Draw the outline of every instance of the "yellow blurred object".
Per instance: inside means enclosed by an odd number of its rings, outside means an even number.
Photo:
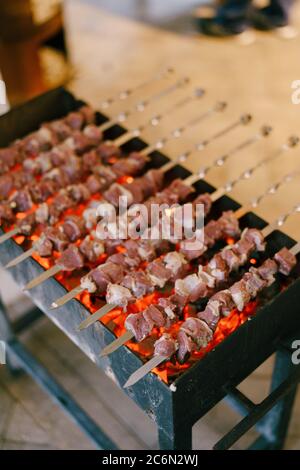
[[[66,82],[70,74],[65,43],[63,20],[63,6],[61,0],[0,0],[0,69],[7,88],[7,92],[10,102],[14,104],[24,101],[37,94],[44,92],[50,87],[57,86]],[[49,73],[51,68],[51,79]]]

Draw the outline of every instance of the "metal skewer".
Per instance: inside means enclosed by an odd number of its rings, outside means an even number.
[[[100,105],[102,109],[106,109],[110,106],[117,101],[123,101],[127,99],[135,92],[151,84],[156,81],[158,81],[174,73],[174,68],[168,67],[155,74],[150,78],[140,83],[134,87],[123,90],[116,95],[116,96],[105,99]]]
[[[52,303],[51,308],[56,308],[60,307],[70,300],[75,297],[80,293],[84,291],[82,287],[80,292],[78,292],[79,286],[78,286],[64,296]],[[182,154],[181,154],[173,161],[168,163],[161,169],[165,171],[170,169],[170,166],[174,166],[180,162],[182,161]],[[241,119],[238,120],[239,124],[244,124],[244,125],[250,122],[250,116],[247,120]],[[214,135],[214,139],[218,138],[220,136],[224,136],[225,132],[224,130]],[[232,124],[231,126],[226,126],[226,133],[230,132],[233,128]],[[184,180],[185,183],[190,185],[191,184],[186,182],[191,178],[189,177]],[[103,317],[103,312],[101,309],[101,314]],[[234,126],[235,128],[236,126],[236,122]],[[213,139],[210,139],[211,142]],[[265,133],[262,134],[265,135]]]
[[[170,112],[174,111],[183,107],[193,100],[202,98],[205,94],[204,90],[200,88],[196,88],[193,93],[193,94],[186,97],[172,104],[168,109],[164,110],[164,112],[160,114],[156,114],[150,118],[147,122],[131,130],[130,130],[113,141],[114,145],[119,146],[123,145],[126,142],[135,137],[139,137],[144,130],[148,127],[153,126],[151,127],[156,127],[160,122],[164,118],[168,116]]]
[[[130,115],[135,112],[143,112],[146,108],[149,105],[174,92],[179,89],[185,87],[191,80],[187,77],[183,77],[171,85],[143,100],[140,100],[132,106],[126,110],[118,113],[114,116],[108,121],[104,122],[102,125],[98,126],[98,129],[104,132],[106,130],[115,125],[122,123],[127,120]]]
[[[106,304],[97,311],[92,315],[86,319],[79,325],[78,329],[81,330],[85,329],[90,326],[94,323],[99,320],[110,311],[119,306],[115,304],[114,304]],[[54,303],[53,301],[52,307],[56,308],[62,306],[65,302],[65,296],[64,296],[59,299],[57,299]],[[217,189],[211,196],[213,201],[214,201],[218,198],[214,198],[214,195],[218,193]],[[109,305],[111,306],[108,310]],[[223,194],[219,196],[221,197]]]
[[[159,355],[154,356],[147,362],[132,374],[131,374],[129,378],[124,385],[124,389],[125,388],[131,387],[139,381],[155,368],[170,358],[170,357]],[[300,203],[281,216],[273,223],[269,226],[265,227],[263,231],[265,236],[269,235],[272,231],[279,227],[283,225],[287,218],[296,213],[300,211]],[[297,255],[300,251],[300,242],[298,242],[289,250],[293,255]],[[270,232],[269,227],[272,227]]]
[[[206,118],[217,112],[221,112],[225,110],[227,105],[225,102],[218,102],[213,108],[209,108],[209,110],[201,114],[198,118],[194,118],[190,121],[188,121],[185,125],[181,127],[181,135],[185,132],[190,128],[195,126],[201,122]],[[143,155],[149,155],[155,150],[160,150],[164,147],[166,143],[175,138],[174,133],[174,129],[170,134],[170,136],[167,136],[158,140],[153,144],[150,144],[145,147],[139,152]],[[0,244],[6,241],[19,233],[19,229],[15,228],[0,236]],[[179,162],[171,161],[165,165],[170,165],[170,167],[164,166],[161,168],[165,173]],[[180,155],[180,160],[177,161],[183,161],[183,157],[184,156]],[[177,132],[178,128],[175,129]]]

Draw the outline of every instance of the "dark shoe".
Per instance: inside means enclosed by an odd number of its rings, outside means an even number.
[[[288,19],[281,15],[277,15],[273,13],[267,7],[262,9],[253,9],[249,15],[249,20],[252,26],[257,29],[263,31],[270,31],[282,27],[286,26],[288,23]]]
[[[240,34],[247,29],[247,25],[245,21],[224,21],[223,19],[216,17],[211,18],[196,18],[196,22],[198,27],[203,34],[216,37],[227,37]]]

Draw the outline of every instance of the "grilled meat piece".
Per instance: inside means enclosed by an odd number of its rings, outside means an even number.
[[[82,238],[86,233],[86,229],[84,221],[80,216],[74,215],[70,215],[69,217],[68,215],[62,225],[62,229],[64,233],[71,242],[74,242],[80,238]]]
[[[71,245],[67,248],[67,249],[62,252],[61,257],[57,260],[56,264],[57,264],[65,271],[70,271],[82,268],[84,265],[84,258],[82,254],[80,252],[77,246]]]
[[[154,343],[154,355],[158,355],[167,357],[168,358],[172,356],[176,353],[177,347],[176,343],[173,338],[169,335],[165,333]]]
[[[296,258],[288,249],[284,247],[279,251],[275,254],[274,258],[277,263],[279,267],[279,272],[280,272],[285,275],[289,275],[294,267],[295,267],[297,263],[297,259]]]

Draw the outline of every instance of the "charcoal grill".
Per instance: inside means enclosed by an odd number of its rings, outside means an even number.
[[[262,307],[251,320],[246,322],[208,354],[181,375],[169,386],[153,373],[149,374],[133,387],[124,391],[157,423],[160,449],[191,449],[192,426],[216,404],[226,396],[244,416],[243,420],[214,447],[227,449],[245,432],[257,422],[261,436],[251,448],[281,448],[284,442],[300,371],[291,361],[290,337],[299,329],[300,301],[300,279],[295,279],[285,290],[279,293]],[[50,309],[51,301],[65,294],[65,288],[52,277],[31,291],[30,296],[37,308],[27,313],[18,323],[13,325],[9,322],[4,306],[0,305],[0,337],[8,343],[9,363],[12,370],[20,367],[29,373],[77,422],[101,449],[116,449],[115,445],[38,363],[24,348],[17,338],[17,333],[30,325],[43,312],[99,367],[121,387],[132,373],[142,364],[141,359],[127,347],[123,347],[109,357],[99,358],[99,351],[115,338],[112,332],[99,322],[83,332],[76,332],[76,326],[91,314],[79,301],[73,300],[57,311]],[[49,92],[11,111],[0,118],[0,147],[36,129],[42,121],[54,119],[78,108],[82,103],[63,87]],[[277,357],[273,375],[272,392],[261,404],[256,406],[235,387],[272,354],[277,351]],[[34,259],[30,258],[10,271],[20,288],[44,270]],[[269,239],[268,250],[270,255],[284,246],[291,247],[294,241],[281,231],[275,231]],[[23,252],[22,248],[11,240],[0,246],[0,262],[4,265]],[[237,201],[225,196],[216,203],[216,211],[235,209],[240,206]],[[242,219],[242,225],[261,228],[267,223],[251,212]],[[135,138],[124,146],[124,150],[139,150],[146,146],[145,141]],[[159,167],[169,159],[158,151],[151,153],[153,166]],[[179,165],[170,172],[169,178],[189,176],[188,170]],[[105,138],[117,137],[127,130],[118,125],[106,132]],[[206,191],[213,192],[215,188],[202,180],[194,186],[200,192]],[[99,123],[106,121],[107,117],[99,113],[98,117]]]

